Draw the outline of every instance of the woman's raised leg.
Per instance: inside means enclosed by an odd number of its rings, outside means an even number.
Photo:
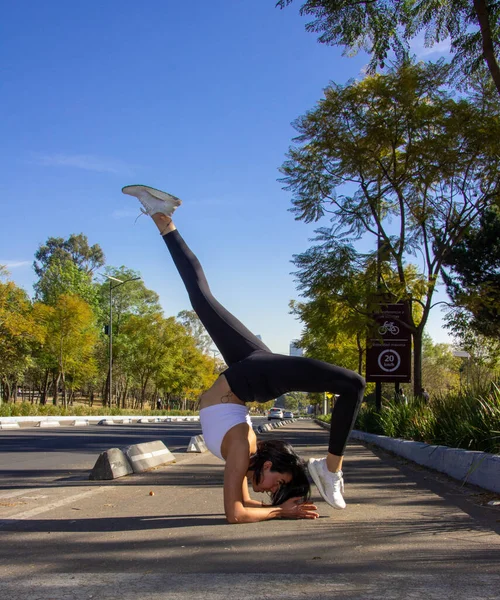
[[[128,186],[123,188],[123,192],[138,198],[143,205],[146,213],[150,215],[157,226],[168,248],[189,295],[192,306],[228,365],[242,360],[257,350],[271,352],[267,346],[253,334],[235,317],[216,300],[211,292],[203,270],[197,258],[187,245],[177,230],[172,220],[172,214],[181,203],[179,199],[166,193],[144,186]]]

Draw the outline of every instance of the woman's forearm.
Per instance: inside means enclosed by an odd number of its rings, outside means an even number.
[[[226,517],[229,523],[233,524],[254,523],[282,517],[282,509],[278,506],[264,506],[257,501],[251,501],[256,503],[256,505],[248,507],[249,506],[242,506],[229,514],[226,511]]]

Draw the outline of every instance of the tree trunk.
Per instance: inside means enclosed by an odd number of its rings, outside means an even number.
[[[483,57],[486,63],[499,94],[500,94],[500,69],[496,59],[491,29],[489,9],[485,0],[474,0],[474,7],[477,17],[482,39]]]
[[[68,405],[67,394],[65,379],[65,375],[63,371],[61,374],[62,390],[62,397],[63,405],[64,409],[66,409]]]
[[[358,354],[358,372],[361,376],[363,373],[363,359],[364,351],[363,347],[359,333],[356,335],[356,339]]]
[[[423,327],[420,325],[413,333],[413,389],[414,397],[419,397],[422,393],[422,347]]]
[[[57,373],[57,377],[56,375],[54,375],[53,380],[53,404],[55,407],[58,403],[59,387],[60,373]]]
[[[126,379],[125,386],[123,392],[122,400],[121,403],[121,407],[125,409],[127,407],[127,403],[126,401],[128,393],[129,383],[128,379]]]
[[[10,397],[10,385],[7,379],[8,378],[2,377],[2,394],[3,400],[4,402],[8,402]]]

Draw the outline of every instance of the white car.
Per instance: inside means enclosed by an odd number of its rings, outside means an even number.
[[[284,418],[287,419],[293,419],[294,417],[294,413],[291,411],[284,411]]]
[[[281,420],[285,419],[284,418],[283,410],[280,408],[271,408],[269,411],[268,416],[268,420],[276,419]]]

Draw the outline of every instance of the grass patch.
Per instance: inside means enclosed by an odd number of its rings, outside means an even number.
[[[363,405],[358,416],[355,427],[362,431],[393,437],[470,450],[482,451],[495,454],[500,453],[500,390],[495,385],[491,391],[481,394],[474,394],[466,392],[437,396],[428,405],[418,400],[410,400],[407,406],[387,401],[379,414],[372,405]]]

